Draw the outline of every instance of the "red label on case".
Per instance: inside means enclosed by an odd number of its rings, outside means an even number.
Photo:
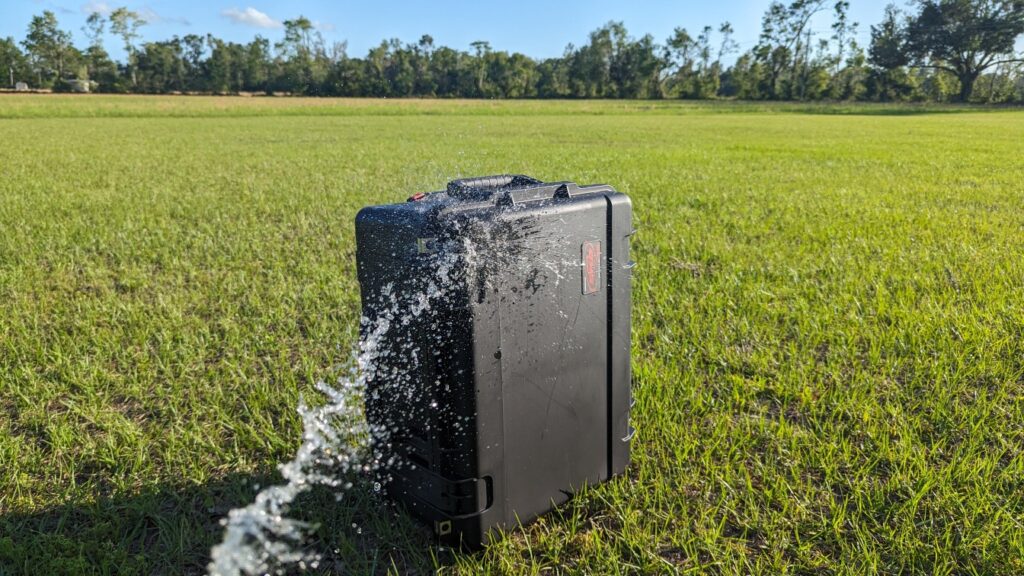
[[[600,291],[602,255],[601,241],[589,241],[582,244],[582,290],[583,294],[592,294]]]

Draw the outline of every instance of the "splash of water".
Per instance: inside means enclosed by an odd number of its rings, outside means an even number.
[[[438,258],[433,278],[429,279],[422,291],[412,294],[396,294],[391,284],[382,289],[380,311],[375,319],[362,318],[363,334],[351,369],[333,385],[318,381],[316,388],[327,400],[321,406],[311,407],[301,400],[298,409],[303,427],[302,442],[292,460],[277,467],[286,483],[261,489],[251,504],[232,510],[222,522],[225,528],[222,542],[211,549],[210,576],[228,576],[281,573],[290,565],[317,568],[320,555],[300,550],[299,546],[309,533],[311,527],[307,523],[287,517],[288,510],[297,497],[318,485],[336,490],[339,495],[353,486],[347,479],[353,473],[374,473],[398,463],[371,447],[385,445],[389,432],[385,426],[369,426],[362,410],[367,383],[380,359],[394,353],[387,345],[388,336],[397,326],[406,325],[429,309],[434,301],[445,297],[453,285],[452,276],[458,255],[454,251]],[[394,388],[400,387],[404,375],[395,375]]]
[[[291,461],[278,466],[285,483],[262,489],[250,505],[232,510],[222,522],[225,528],[222,542],[211,549],[210,576],[231,576],[282,573],[290,566],[317,568],[320,556],[299,549],[312,528],[306,523],[286,516],[297,497],[317,486],[327,486],[341,495],[353,485],[347,480],[353,474],[374,474],[387,483],[387,471],[404,465],[378,448],[387,446],[390,431],[386,425],[369,425],[363,410],[368,384],[392,353],[411,358],[410,370],[415,370],[421,352],[414,342],[397,342],[396,334],[468,280],[492,290],[491,279],[510,269],[529,264],[515,248],[520,231],[507,225],[493,227],[479,221],[466,221],[452,238],[440,241],[430,274],[420,289],[398,293],[391,284],[382,289],[376,318],[362,318],[362,336],[349,372],[331,385],[321,381],[315,386],[327,401],[314,408],[301,401],[298,409],[303,426],[302,443]],[[410,374],[386,373],[385,394],[412,402],[417,388],[408,385]],[[560,262],[540,262],[553,282],[561,281]],[[382,394],[380,384],[370,394]],[[530,254],[536,267],[536,254]]]

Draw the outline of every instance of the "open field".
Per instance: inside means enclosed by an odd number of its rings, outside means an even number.
[[[410,192],[439,189],[452,177],[514,172],[545,179],[612,184],[633,197],[637,228],[633,334],[637,435],[630,475],[582,494],[564,508],[472,555],[432,548],[423,533],[360,493],[339,507],[330,494],[313,493],[297,515],[314,520],[329,566],[357,573],[430,571],[436,563],[449,573],[837,573],[1021,574],[1024,559],[1024,111],[955,109],[588,102],[337,101],[289,99],[4,96],[0,98],[0,574],[166,574],[202,572],[226,511],[251,500],[255,484],[266,485],[299,443],[298,398],[347,361],[359,324],[352,221],[361,205],[403,200]]]
[[[676,115],[680,113],[791,113],[835,115],[908,115],[926,113],[996,112],[1020,108],[947,104],[845,104],[778,102],[767,103],[734,101],[612,100],[571,100],[555,102],[544,100],[377,99],[188,96],[184,97],[146,97],[111,95],[46,95],[0,94],[0,119],[9,118],[172,117],[350,116],[453,115],[509,116],[592,115],[617,115],[633,113]]]

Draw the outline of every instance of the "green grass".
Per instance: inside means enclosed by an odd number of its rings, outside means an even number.
[[[452,177],[516,171],[547,179],[610,183],[633,196],[636,219],[633,348],[637,426],[633,466],[626,477],[587,491],[566,506],[473,555],[434,549],[415,525],[364,498],[336,507],[330,494],[310,494],[300,512],[320,523],[317,535],[329,568],[371,571],[478,573],[837,573],[1020,574],[1024,568],[1024,113],[1004,110],[592,102],[341,101],[288,99],[2,96],[0,119],[0,574],[196,573],[202,571],[226,510],[249,501],[298,444],[297,398],[344,363],[358,333],[352,221],[359,207],[442,187]]]
[[[916,104],[804,103],[769,103],[734,101],[571,100],[563,101],[529,100],[385,99],[226,97],[206,96],[145,97],[114,95],[49,95],[45,97],[9,93],[0,95],[0,118],[45,118],[132,117],[155,118],[178,117],[334,116],[476,115],[489,116],[615,115],[641,112],[647,114],[728,113],[786,113],[840,115],[898,115],[998,111],[999,107],[925,103]]]

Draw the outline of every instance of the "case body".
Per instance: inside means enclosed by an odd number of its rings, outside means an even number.
[[[449,544],[480,547],[491,529],[515,527],[565,501],[584,484],[594,485],[624,472],[630,460],[630,348],[631,268],[629,244],[632,233],[630,198],[605,185],[581,187],[569,182],[544,183],[522,176],[498,176],[450,182],[447,191],[415,195],[406,203],[363,208],[356,217],[357,265],[362,298],[364,339],[372,338],[376,356],[367,366],[366,415],[375,433],[377,454],[387,462],[385,483],[388,495],[433,527],[436,534]]]

